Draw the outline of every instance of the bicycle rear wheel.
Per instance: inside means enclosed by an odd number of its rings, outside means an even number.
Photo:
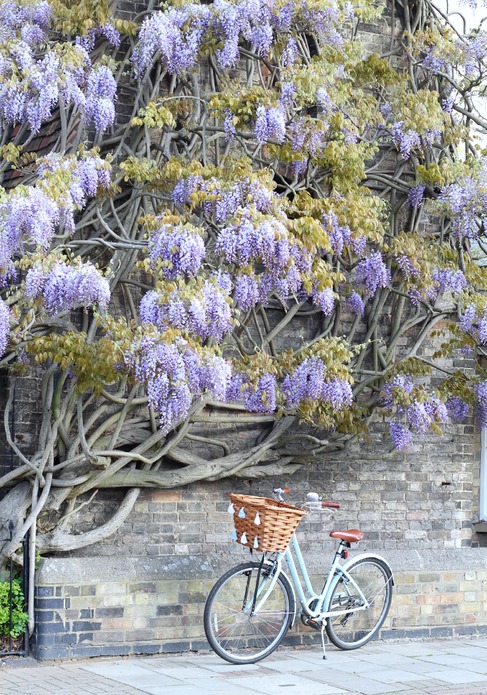
[[[357,608],[365,604],[356,588],[359,587],[369,604],[367,608],[327,618],[326,631],[331,642],[340,649],[347,650],[359,648],[371,640],[376,634],[386,619],[391,603],[392,595],[392,574],[388,564],[376,557],[364,557],[351,562],[346,569],[353,582],[342,576],[337,581],[333,590],[326,611],[342,611],[348,608]]]
[[[293,590],[286,576],[280,573],[271,591],[260,610],[254,614],[251,608],[268,589],[273,575],[274,565],[249,562],[235,567],[222,576],[213,587],[206,602],[204,614],[204,627],[206,636],[213,650],[224,659],[232,663],[241,664],[254,663],[266,657],[276,649],[283,639],[292,622],[295,610],[295,602]]]

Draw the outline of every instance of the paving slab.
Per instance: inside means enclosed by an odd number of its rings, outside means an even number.
[[[332,647],[327,648],[327,660],[323,661],[321,649],[314,647],[301,650],[281,649],[259,663],[250,665],[231,665],[212,653],[96,659],[74,661],[38,662],[32,659],[5,659],[0,667],[0,695],[122,695],[270,695],[295,694],[304,695],[487,695],[487,638],[466,640],[374,642],[358,650],[341,652]]]

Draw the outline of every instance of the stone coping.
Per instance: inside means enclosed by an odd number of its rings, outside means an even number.
[[[247,556],[243,552],[241,556],[228,555],[224,559],[199,556],[115,557],[43,558],[40,562],[36,575],[36,583],[44,585],[61,584],[75,584],[130,580],[172,580],[176,579],[189,580],[215,578],[231,567],[246,560]],[[439,571],[473,571],[477,569],[487,569],[487,548],[444,549],[440,550],[426,548],[422,550],[413,550],[409,549],[378,551],[378,554],[386,558],[394,572]],[[315,557],[306,559],[310,573],[322,573],[331,558]],[[354,551],[351,556],[361,553]],[[368,548],[367,552],[374,552]]]

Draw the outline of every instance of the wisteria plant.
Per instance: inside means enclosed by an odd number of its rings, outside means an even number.
[[[130,20],[121,17],[115,3],[91,0],[0,0],[0,315],[0,367],[8,371],[10,387],[4,422],[16,466],[1,478],[0,520],[15,519],[14,539],[1,549],[4,557],[15,555],[26,529],[31,529],[31,546],[43,552],[73,550],[103,540],[125,521],[142,487],[171,487],[234,476],[288,475],[302,464],[338,454],[381,421],[388,423],[390,446],[401,450],[470,416],[487,425],[487,373],[474,358],[464,370],[454,368],[457,357],[485,355],[487,347],[486,242],[487,190],[486,122],[479,106],[486,79],[487,34],[483,30],[461,35],[429,0],[400,0],[391,6],[368,0],[238,0],[146,2]],[[25,374],[38,377],[42,414],[34,449],[21,449],[10,427],[17,386]],[[127,494],[114,515],[96,528],[77,530],[78,511],[103,488],[124,488]],[[241,427],[241,437],[224,434]]]

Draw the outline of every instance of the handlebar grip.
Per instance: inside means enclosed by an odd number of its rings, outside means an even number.
[[[323,508],[339,509],[340,508],[340,504],[337,502],[330,502],[322,501],[321,504]]]

